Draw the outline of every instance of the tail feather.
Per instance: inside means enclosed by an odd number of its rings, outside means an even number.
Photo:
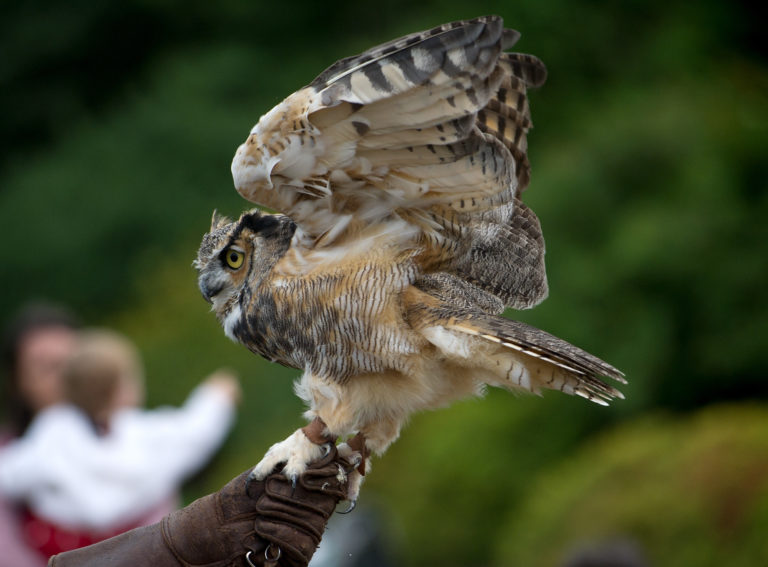
[[[626,385],[623,374],[611,365],[575,346],[550,334],[520,322],[483,314],[477,317],[445,326],[447,329],[477,336],[523,355],[515,357],[508,357],[510,365],[521,364],[528,372],[528,389],[535,391],[540,387],[562,391],[573,395],[577,395],[601,405],[607,405],[613,398],[624,399],[623,393],[601,380],[601,376],[608,377]]]
[[[457,328],[465,332],[479,335],[487,339],[556,365],[574,373],[584,375],[596,375],[609,377],[621,383],[627,384],[622,372],[593,355],[561,339],[522,322],[503,318],[480,315],[457,324]]]
[[[605,377],[626,385],[623,373],[611,365],[589,353],[561,339],[524,323],[503,318],[483,311],[434,301],[437,297],[431,293],[418,294],[418,299],[410,303],[409,322],[450,358],[463,358],[465,363],[489,370],[499,378],[497,385],[523,388],[537,393],[540,388],[553,389],[580,396],[604,406],[614,398],[624,399],[621,392],[601,379]],[[467,342],[468,336],[476,338]],[[465,345],[459,350],[456,345]]]

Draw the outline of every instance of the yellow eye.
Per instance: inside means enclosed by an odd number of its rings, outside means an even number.
[[[237,269],[241,267],[243,263],[244,259],[244,253],[235,249],[230,248],[225,254],[226,262],[229,267],[233,269]]]

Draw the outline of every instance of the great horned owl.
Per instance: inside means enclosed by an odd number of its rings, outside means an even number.
[[[400,38],[334,64],[262,117],[233,157],[232,170],[237,191],[248,200],[284,213],[246,212],[235,222],[214,215],[210,232],[204,236],[196,262],[200,288],[229,336],[263,357],[304,371],[294,388],[307,405],[310,424],[271,448],[252,473],[261,479],[282,462],[285,474],[295,479],[323,450],[322,443],[354,436],[341,452],[382,453],[398,436],[402,424],[412,412],[444,406],[457,399],[481,393],[486,385],[535,392],[548,387],[604,404],[621,393],[597,378],[602,375],[624,383],[621,372],[591,354],[531,326],[499,316],[505,307],[530,308],[545,298],[544,242],[537,217],[520,199],[530,175],[526,137],[531,125],[526,89],[543,85],[547,70],[536,56],[506,52],[520,35],[503,27],[502,18],[493,16],[451,23]],[[350,488],[354,500],[359,486],[359,478]]]

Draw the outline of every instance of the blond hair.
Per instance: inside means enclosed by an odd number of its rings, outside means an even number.
[[[105,329],[88,329],[80,333],[73,353],[64,371],[64,385],[67,399],[86,413],[97,426],[108,427],[109,417],[116,408],[120,389],[126,386],[142,388],[143,384],[143,369],[138,351],[131,341],[119,333]]]

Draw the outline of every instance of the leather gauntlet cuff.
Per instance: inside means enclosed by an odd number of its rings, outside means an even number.
[[[332,448],[327,456],[311,465],[294,486],[281,473],[273,473],[263,481],[247,482],[248,472],[243,473],[231,481],[218,492],[199,499],[188,506],[165,517],[160,523],[130,531],[95,545],[54,556],[48,564],[54,567],[94,567],[98,565],[125,567],[136,565],[151,565],[159,567],[221,567],[249,565],[262,566],[306,566],[317,548],[328,520],[338,502],[346,497],[347,475],[353,467]]]

